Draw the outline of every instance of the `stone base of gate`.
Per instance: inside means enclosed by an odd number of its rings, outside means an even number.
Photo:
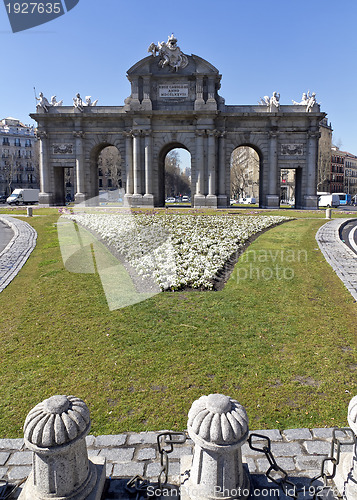
[[[206,206],[212,208],[217,208],[217,196],[215,195],[207,195],[206,198]]]
[[[196,194],[198,195],[194,195],[194,208],[217,208],[217,196],[215,195],[207,195]]]
[[[336,474],[333,480],[336,487],[339,493],[344,500],[355,500],[357,495],[357,479],[353,475],[353,470],[355,462],[354,453],[350,452],[340,453],[340,459],[336,469]],[[332,469],[331,467],[328,468]]]
[[[39,204],[50,206],[52,203],[53,194],[51,193],[40,192],[39,195]]]
[[[280,203],[279,196],[275,195],[266,195],[265,202],[265,206],[262,208],[270,208],[279,209],[280,207]]]
[[[318,207],[318,199],[317,195],[305,195],[304,198],[304,209],[312,209],[316,210]]]
[[[226,195],[218,195],[217,198],[217,207],[222,208],[226,208],[230,206],[230,201]]]
[[[93,487],[90,491],[85,490],[81,491],[76,494],[75,492],[69,496],[70,500],[101,500],[103,493],[106,477],[106,459],[103,457],[91,457],[88,461],[91,468],[95,469],[96,475],[96,481]],[[18,500],[56,500],[56,496],[51,494],[44,496],[42,495],[39,497],[36,489],[33,485],[33,470],[29,476],[21,493]],[[68,497],[61,497],[61,500],[64,500]]]
[[[81,193],[76,193],[75,196],[75,203],[78,204],[82,203],[84,204],[87,198],[85,194]]]
[[[132,195],[125,195],[126,197],[126,202],[129,204],[125,206],[128,206],[133,207],[137,207],[154,208],[154,196],[149,194],[148,195],[134,194]]]

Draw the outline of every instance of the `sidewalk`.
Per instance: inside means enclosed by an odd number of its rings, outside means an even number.
[[[107,481],[107,490],[102,500],[132,498],[134,497],[123,495],[123,487],[130,478],[138,474],[155,483],[160,472],[160,459],[156,443],[158,432],[148,432],[144,433],[125,433],[117,435],[87,436],[88,455],[105,457],[107,461],[106,471]],[[310,483],[310,479],[320,474],[322,460],[330,455],[332,428],[318,428],[316,429],[293,429],[282,431],[275,429],[271,430],[253,431],[268,436],[271,440],[272,445],[271,449],[278,465],[288,472],[288,479],[306,488],[306,500],[310,498],[308,494]],[[32,453],[24,448],[23,439],[0,439],[0,477],[14,483],[28,476],[31,469]],[[251,450],[247,442],[242,447],[243,462],[247,464],[255,488],[263,488],[276,487],[273,483],[269,482],[264,475],[269,466],[268,461],[262,453]],[[175,485],[179,485],[180,463],[180,457],[192,454],[193,444],[189,438],[184,445],[174,445],[174,450],[169,456],[169,482]],[[351,436],[339,430],[337,438],[349,440]],[[352,445],[345,445],[342,451],[352,451]],[[254,445],[267,443],[254,440]],[[316,488],[321,483],[313,483]],[[20,487],[16,494],[15,499],[20,492]],[[285,497],[282,493],[280,499]]]
[[[0,253],[0,292],[4,290],[8,284],[12,281],[23,266],[36,245],[37,233],[30,225],[23,221],[14,217],[2,214],[0,217],[0,221],[6,224],[12,230],[14,234],[12,238],[5,248]]]
[[[333,219],[322,226],[321,226],[316,235],[316,239],[321,250],[326,260],[331,266],[354,298],[357,302],[357,255],[345,244],[339,239],[339,229],[344,223],[352,220],[347,218],[345,219]]]

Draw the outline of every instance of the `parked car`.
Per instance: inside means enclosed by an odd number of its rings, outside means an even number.
[[[190,198],[187,196],[182,196],[182,201],[183,203],[187,203],[190,202]]]
[[[167,198],[166,198],[165,202],[168,203],[175,203],[176,201],[174,197],[169,197]]]
[[[7,196],[5,195],[0,195],[0,203],[1,203],[5,204],[7,199]]]

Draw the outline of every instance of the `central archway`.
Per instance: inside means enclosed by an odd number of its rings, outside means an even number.
[[[191,175],[191,155],[189,150],[183,144],[174,142],[163,147],[159,155],[159,181],[158,190],[159,206],[165,206],[166,200],[171,199],[173,203],[191,203],[192,182]]]

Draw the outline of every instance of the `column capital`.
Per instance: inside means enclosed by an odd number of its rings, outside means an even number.
[[[85,132],[83,131],[73,131],[73,137],[80,139],[83,139],[85,135]]]
[[[277,130],[271,130],[269,131],[268,132],[269,138],[277,138],[279,134],[279,131]]]
[[[317,139],[321,137],[321,133],[318,131],[310,131],[312,130],[308,131],[308,133],[307,133],[309,138],[317,138]]]
[[[218,131],[218,136],[221,138],[225,138],[227,135],[227,131]]]
[[[198,137],[202,137],[206,135],[206,131],[204,130],[195,130],[195,135]]]
[[[207,130],[206,132],[209,137],[218,137],[219,133],[216,129],[212,129],[214,130]]]
[[[45,131],[41,131],[37,130],[35,134],[37,138],[42,139],[40,140],[47,138],[48,136],[47,132]]]
[[[131,130],[131,133],[133,137],[138,137],[142,136],[142,131],[138,129],[135,129]]]

